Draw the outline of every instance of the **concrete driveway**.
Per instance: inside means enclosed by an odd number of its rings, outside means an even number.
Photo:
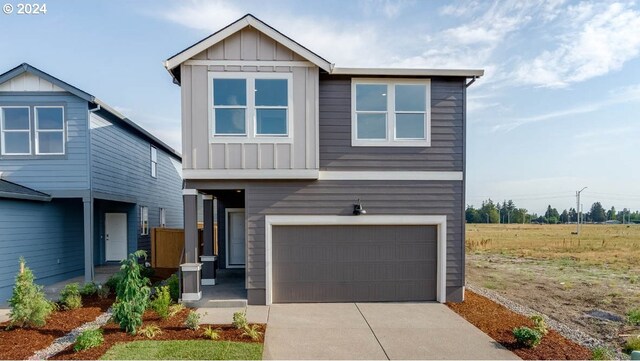
[[[265,340],[264,359],[439,359],[519,359],[516,355],[507,350],[444,305],[437,303],[343,303],[339,304],[279,304],[270,306],[268,325]]]

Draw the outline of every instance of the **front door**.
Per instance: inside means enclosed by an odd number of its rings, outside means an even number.
[[[240,208],[234,208],[232,209],[227,209],[227,268],[245,268],[245,210]]]
[[[127,213],[105,213],[105,245],[106,261],[120,261],[126,258],[127,254]]]

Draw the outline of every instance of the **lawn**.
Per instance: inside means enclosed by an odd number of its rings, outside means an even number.
[[[101,359],[110,360],[161,360],[165,359],[186,360],[260,360],[262,356],[263,345],[259,343],[255,343],[224,341],[192,340],[179,340],[175,341],[137,341],[126,343],[119,343],[115,345],[104,354]]]

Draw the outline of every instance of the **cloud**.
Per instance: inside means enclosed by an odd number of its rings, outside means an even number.
[[[392,19],[396,18],[409,6],[414,4],[414,0],[362,0],[360,3],[362,8],[365,15],[378,14],[382,15],[388,19]]]
[[[561,20],[567,27],[558,37],[559,43],[555,49],[544,51],[531,60],[523,61],[515,71],[514,76],[516,80],[522,83],[545,87],[565,87],[572,83],[580,82],[621,69],[624,63],[638,56],[640,48],[640,13],[632,8],[633,3],[602,3],[598,4],[586,3],[582,3],[569,7]]]
[[[180,119],[169,118],[165,116],[161,116],[137,111],[135,109],[119,106],[113,106],[114,109],[128,118],[171,147],[181,153],[181,139]]]

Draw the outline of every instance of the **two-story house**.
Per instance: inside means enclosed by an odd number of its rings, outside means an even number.
[[[181,170],[181,156],[170,147],[95,97],[28,64],[22,64],[0,76],[0,303],[9,298],[18,266],[18,257],[23,256],[36,275],[38,283],[46,285],[81,275],[89,282],[94,276],[94,266],[124,259],[133,250],[150,248],[150,228],[155,227],[182,227]]]
[[[184,193],[185,262],[182,266],[183,300],[200,300],[203,288],[223,286],[215,283],[211,260],[217,257],[218,268],[244,268],[244,284],[248,304],[302,302],[391,301],[461,301],[464,297],[464,228],[466,87],[483,74],[483,70],[340,68],[251,15],[246,16],[166,60],[165,66],[181,89]],[[205,244],[203,256],[198,253],[197,236],[198,194],[203,194]],[[210,238],[218,242],[212,247],[207,245]]]

